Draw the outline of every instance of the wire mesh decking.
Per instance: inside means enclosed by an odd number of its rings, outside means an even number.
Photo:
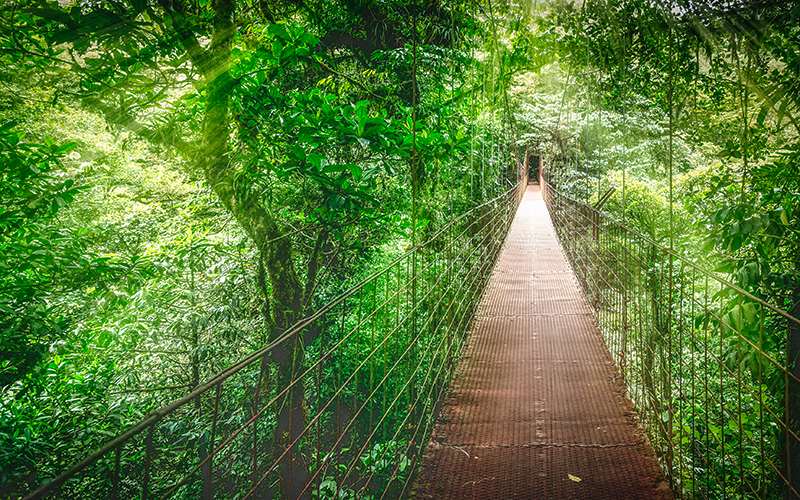
[[[796,499],[800,485],[800,444],[798,422],[791,417],[790,406],[800,395],[800,382],[791,369],[793,363],[787,360],[787,340],[800,332],[799,320],[699,267],[586,204],[571,199],[545,181],[542,189],[559,237],[600,324],[607,345],[626,382],[629,395],[637,407],[676,496],[687,498],[718,499]]]
[[[417,462],[419,446],[427,439],[435,411],[459,354],[476,305],[522,194],[525,185],[521,182],[506,193],[475,208],[450,223],[430,238],[287,331],[279,340],[244,359],[182,399],[147,415],[145,419],[72,468],[28,495],[26,499],[53,498],[87,499],[272,498],[282,494],[291,498],[397,498],[404,495]],[[305,361],[294,368],[289,387],[275,387],[274,365],[268,359],[277,347],[304,349]],[[296,405],[302,411],[289,422],[287,446],[281,448],[274,434],[278,404]],[[291,463],[290,484],[279,488],[279,468]],[[298,392],[304,396],[301,405],[287,399]]]

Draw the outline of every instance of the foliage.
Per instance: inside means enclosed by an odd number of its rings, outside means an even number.
[[[0,8],[0,159],[5,167],[0,174],[0,388],[0,456],[2,483],[14,483],[12,496],[63,468],[154,406],[185,393],[247,353],[273,340],[285,327],[434,234],[451,218],[506,190],[518,175],[507,159],[525,150],[549,157],[551,181],[587,203],[597,203],[609,188],[617,189],[602,208],[634,230],[730,277],[740,288],[792,312],[800,311],[798,143],[798,9],[787,1],[734,12],[723,2],[682,1],[671,11],[654,2],[593,0],[580,7],[571,2],[467,4],[371,1],[273,2],[159,0],[154,2],[12,2]],[[725,367],[754,374],[763,368],[763,352],[794,362],[791,332],[759,336],[752,304],[721,294],[718,327]],[[714,415],[692,394],[676,423],[726,447],[726,418]],[[409,467],[398,440],[387,440],[357,456],[360,469],[384,481],[388,465]],[[286,386],[291,367],[323,352],[315,339],[295,339],[302,348],[275,354],[268,386]],[[654,276],[669,266],[653,253],[646,289],[663,295],[646,304],[662,331],[671,327],[659,300],[685,301],[654,288]],[[188,446],[172,458],[200,450],[202,440],[177,424],[167,433]],[[322,479],[319,498],[349,498],[359,490]],[[776,406],[782,389],[773,370],[764,386]],[[723,459],[696,476],[711,477],[728,466]],[[239,386],[236,398],[253,391],[256,381]],[[740,348],[735,332],[745,335],[751,347]],[[747,433],[769,432],[742,421]],[[302,404],[289,410],[304,419]],[[714,391],[734,391],[722,381]]]
[[[179,396],[274,337],[290,323],[436,231],[453,216],[507,189],[509,172],[500,139],[506,132],[498,109],[487,110],[480,138],[471,138],[472,116],[484,102],[502,103],[498,82],[508,77],[509,64],[492,60],[489,97],[475,99],[481,61],[471,56],[469,35],[481,30],[465,4],[336,1],[309,5],[280,2],[161,2],[12,2],[0,8],[1,117],[21,123],[2,127],[3,163],[15,167],[3,172],[2,232],[3,284],[0,300],[4,330],[0,438],[4,492],[14,497],[81,458],[153,407]],[[288,361],[275,354],[269,385],[286,385]],[[198,443],[186,429],[171,429],[177,441]],[[22,128],[35,139],[21,140]]]
[[[9,122],[0,127],[0,161],[5,166],[0,179],[0,254],[0,324],[2,331],[2,368],[0,384],[5,385],[27,373],[41,358],[49,343],[56,340],[65,324],[65,319],[52,310],[48,300],[54,291],[79,276],[83,266],[88,267],[93,263],[82,256],[84,246],[79,233],[58,230],[47,225],[57,211],[71,203],[79,190],[73,180],[60,175],[57,169],[59,159],[75,148],[75,144],[59,145],[47,138],[40,144],[25,142],[23,133],[17,129],[15,122]]]

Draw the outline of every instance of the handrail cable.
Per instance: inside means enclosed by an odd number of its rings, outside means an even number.
[[[612,218],[604,213],[604,216],[608,217],[610,221],[648,243],[653,245],[666,252],[672,254],[675,259],[680,261],[684,264],[691,267],[727,287],[745,296],[751,300],[794,323],[800,325],[800,320],[781,309],[755,296],[733,283],[712,272],[708,271],[674,251],[662,246],[647,236],[641,233],[622,222]],[[591,205],[579,200],[570,197],[565,194],[545,181],[549,190],[565,198],[570,202],[584,207],[589,210],[595,210],[601,212]]]

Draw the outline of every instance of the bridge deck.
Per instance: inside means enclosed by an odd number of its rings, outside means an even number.
[[[502,499],[513,498],[550,499],[673,499],[650,445],[638,427],[629,400],[624,396],[623,385],[605,347],[586,300],[556,238],[538,186],[529,185],[491,278],[449,395],[426,451],[414,494],[417,499]]]

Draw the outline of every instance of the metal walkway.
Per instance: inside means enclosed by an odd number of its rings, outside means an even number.
[[[673,498],[647,439],[637,425],[635,414],[593,319],[592,313],[556,238],[538,186],[528,187],[489,283],[449,395],[426,451],[413,496],[418,499],[669,499]]]

